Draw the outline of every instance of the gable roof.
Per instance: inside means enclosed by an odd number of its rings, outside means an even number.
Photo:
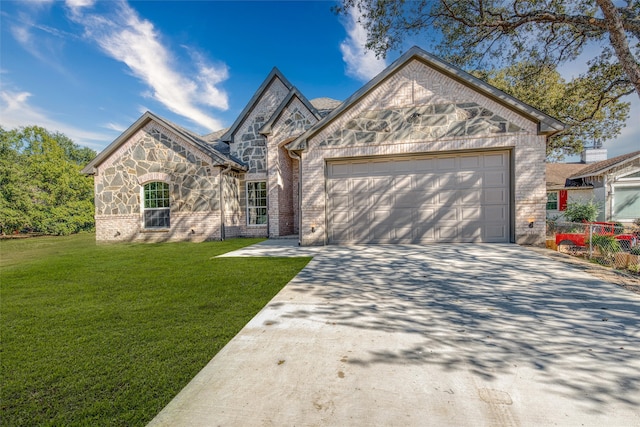
[[[437,57],[428,53],[415,45],[388,67],[357,91],[329,114],[320,122],[313,126],[306,132],[286,147],[290,150],[306,150],[306,142],[328,125],[344,112],[350,108],[372,91],[411,60],[416,59],[433,69],[474,90],[529,119],[538,123],[538,132],[543,135],[552,135],[564,129],[565,125],[558,120],[507,94],[457,67],[445,62]]]
[[[583,163],[546,163],[546,187],[549,189],[561,189],[566,187],[566,182],[570,177],[586,167],[588,166]]]
[[[283,100],[275,111],[266,123],[262,127],[259,132],[262,134],[267,135],[271,133],[273,124],[277,121],[284,111],[293,100],[294,98],[298,98],[309,111],[315,116],[318,121],[322,118],[316,109],[310,102],[297,88],[293,87],[288,94]]]
[[[286,86],[288,90],[292,90],[293,86],[275,66],[254,94],[227,132],[219,139],[224,142],[231,142],[232,138],[235,133],[257,104],[262,96],[274,79],[278,78]]]
[[[228,155],[223,154],[211,143],[199,136],[179,126],[148,111],[147,111],[135,122],[81,170],[82,174],[93,175],[95,172],[95,168],[106,160],[124,143],[134,134],[152,120],[182,137],[188,143],[210,156],[215,165],[230,166],[242,170],[247,170],[246,166],[240,161]]]
[[[640,151],[633,152],[591,164],[580,170],[570,177],[572,179],[576,179],[599,176],[603,175],[610,171],[640,158]]]

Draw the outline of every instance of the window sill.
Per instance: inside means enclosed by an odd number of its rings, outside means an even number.
[[[155,229],[151,228],[147,228],[140,231],[143,233],[166,233],[170,231],[170,229],[168,228],[161,228]]]

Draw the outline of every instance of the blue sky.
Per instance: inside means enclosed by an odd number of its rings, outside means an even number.
[[[0,7],[0,124],[6,129],[34,124],[62,132],[78,143],[100,151],[147,110],[151,111],[189,129],[202,134],[229,126],[273,67],[277,67],[307,98],[327,97],[344,100],[397,57],[399,52],[391,53],[386,60],[378,60],[372,53],[363,51],[365,33],[355,22],[355,16],[339,17],[331,13],[331,1],[259,1],[253,2],[193,1],[179,2],[167,1],[75,0],[59,1],[47,0],[14,2],[2,0]],[[640,144],[640,101],[632,95],[633,109],[626,129],[617,141],[605,143],[611,157],[638,149]],[[406,49],[414,43],[429,51],[428,41],[407,41]],[[571,74],[576,67],[566,66],[566,73]]]

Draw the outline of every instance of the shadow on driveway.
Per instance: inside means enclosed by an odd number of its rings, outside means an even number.
[[[634,294],[516,245],[461,244],[424,246],[409,245],[326,247],[316,251],[315,257],[210,364],[154,421],[166,425],[206,424],[213,419],[229,425],[406,425],[640,425],[640,298]],[[188,403],[200,394],[207,403]]]

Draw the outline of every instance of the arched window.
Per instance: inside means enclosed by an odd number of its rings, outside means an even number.
[[[162,182],[150,182],[144,185],[144,204],[143,208],[144,216],[144,228],[149,229],[165,229],[170,227],[170,215],[169,192],[169,184]]]

